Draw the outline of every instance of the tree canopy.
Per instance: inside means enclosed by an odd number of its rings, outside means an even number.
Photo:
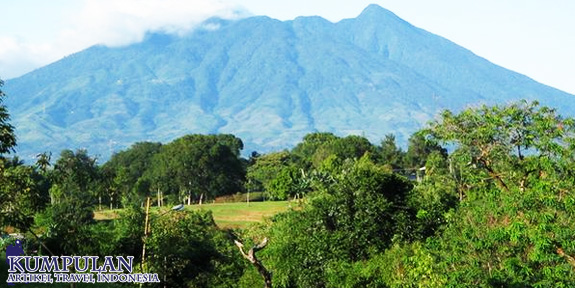
[[[0,78],[0,158],[3,154],[13,152],[16,145],[16,137],[14,131],[14,127],[9,123],[10,117],[7,107],[3,103],[4,99],[6,96],[1,89],[4,83]]]
[[[458,114],[446,111],[422,133],[435,141],[453,146],[455,150],[450,157],[453,169],[451,174],[462,197],[460,209],[449,213],[446,229],[435,244],[430,246],[441,262],[450,283],[481,286],[534,287],[557,286],[569,287],[575,285],[575,268],[572,258],[575,253],[574,233],[572,228],[575,224],[575,190],[573,170],[575,123],[573,119],[561,117],[552,109],[523,101],[506,106],[480,107],[466,110]]]

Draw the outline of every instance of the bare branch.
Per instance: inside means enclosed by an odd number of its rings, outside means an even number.
[[[242,256],[255,266],[259,273],[264,279],[265,284],[265,288],[271,288],[272,286],[271,278],[271,274],[263,265],[260,260],[258,260],[255,254],[256,252],[265,248],[268,242],[267,236],[260,244],[256,245],[248,251],[247,255],[244,250],[244,244],[238,241],[239,240],[234,240],[235,245],[238,247]]]
[[[557,254],[562,257],[566,258],[567,262],[575,268],[575,258],[569,255],[565,254],[562,248],[557,248]]]

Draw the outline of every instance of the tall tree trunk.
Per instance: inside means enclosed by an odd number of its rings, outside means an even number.
[[[166,279],[167,281],[166,277],[167,279],[166,275],[167,265],[166,266],[167,262],[167,258],[168,257],[164,256],[164,278],[163,276],[164,280],[163,278],[164,282],[164,288],[167,288],[167,284],[166,281],[167,283]]]
[[[199,205],[202,205],[203,197],[204,197],[204,193],[202,193],[200,194]]]
[[[145,264],[146,246],[146,242],[148,234],[149,218],[150,198],[151,197],[147,197],[146,206],[145,222],[144,233],[143,242],[142,255],[141,268],[144,273],[145,271]]]
[[[159,187],[157,190],[157,199],[158,207],[161,207],[161,193]]]

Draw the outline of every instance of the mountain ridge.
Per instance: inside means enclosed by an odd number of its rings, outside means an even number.
[[[536,82],[528,77],[498,66],[446,39],[411,25],[388,10],[373,4],[369,6],[357,17],[333,23],[316,16],[281,21],[264,16],[259,16],[236,20],[208,19],[192,32],[181,37],[158,32],[148,33],[142,42],[122,47],[94,46],[17,78],[6,81],[5,91],[9,96],[6,101],[19,137],[18,152],[25,158],[47,150],[58,152],[64,148],[85,148],[105,159],[112,153],[139,141],[169,141],[188,133],[232,133],[244,139],[247,154],[254,149],[263,152],[287,148],[296,143],[308,132],[327,131],[341,135],[360,134],[378,142],[388,133],[396,133],[401,143],[442,109],[460,110],[468,105],[503,103],[517,99],[541,100],[542,104],[560,108],[560,112],[575,116],[574,96]]]

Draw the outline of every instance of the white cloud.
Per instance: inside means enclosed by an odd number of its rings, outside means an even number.
[[[50,31],[50,27],[42,27],[38,25],[38,30],[44,29],[54,37],[42,37],[43,41],[38,42],[35,37],[28,38],[12,35],[4,36],[0,35],[0,77],[4,79],[16,77],[33,69],[53,62],[65,56],[76,52],[96,44],[102,44],[110,46],[119,46],[131,44],[142,40],[147,31],[160,31],[181,34],[188,32],[200,23],[210,17],[216,16],[228,19],[233,19],[246,16],[249,14],[239,6],[218,0],[84,0],[78,9],[73,9],[61,19],[60,30]]]
[[[154,30],[161,30],[173,33],[185,33],[204,20],[215,15],[224,18],[238,18],[241,13],[239,8],[221,1],[194,0],[86,0],[83,11],[75,17],[77,26],[66,31],[65,37],[69,39],[79,39],[86,42],[95,40],[99,43],[113,46],[130,44],[141,40],[147,31]]]
[[[0,37],[0,78],[5,79],[17,76],[26,73],[51,60],[55,60],[58,58],[50,57],[49,55],[53,49],[51,49],[49,44],[32,45],[25,41],[25,40],[13,37]]]

